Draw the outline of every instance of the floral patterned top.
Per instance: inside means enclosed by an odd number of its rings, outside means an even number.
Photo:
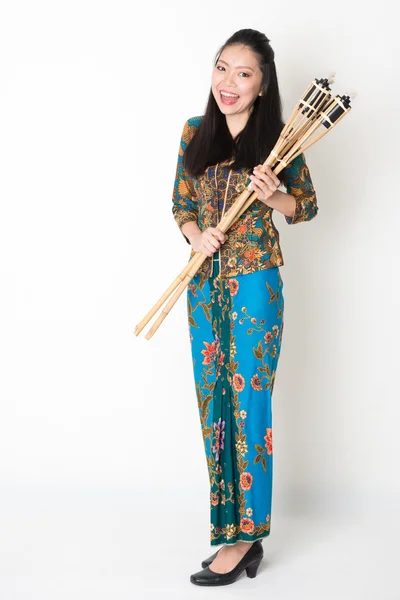
[[[197,178],[189,176],[183,167],[183,154],[201,121],[201,115],[187,119],[184,125],[179,148],[177,166],[172,198],[172,213],[180,229],[185,222],[196,221],[201,231],[210,227],[216,227],[224,212],[226,213],[243,190],[251,181],[249,177],[251,168],[231,170],[228,162],[207,167],[204,173]],[[260,200],[256,199],[226,233],[228,238],[219,250],[221,277],[228,277],[255,272],[255,271],[285,264],[279,242],[279,233],[272,220],[272,209]],[[318,209],[316,195],[303,152],[295,158],[285,169],[288,179],[287,192],[295,197],[296,204],[294,217],[285,217],[287,223],[292,224],[310,220],[316,216]],[[198,270],[210,278],[213,270],[213,257],[207,257]],[[196,254],[192,248],[189,260]]]

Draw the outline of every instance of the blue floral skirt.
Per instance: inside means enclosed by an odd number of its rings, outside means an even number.
[[[217,251],[213,256],[213,276],[208,278],[200,272],[192,279],[187,290],[187,306],[195,385],[210,485],[210,545],[234,544],[238,541],[252,542],[270,535],[273,462],[272,429],[272,394],[282,339],[284,306],[283,283],[278,266],[228,278],[221,278]]]

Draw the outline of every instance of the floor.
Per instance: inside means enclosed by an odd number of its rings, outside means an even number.
[[[270,536],[263,541],[264,558],[255,579],[248,579],[244,572],[235,583],[218,589],[196,586],[189,582],[189,574],[200,569],[202,559],[213,553],[206,534],[207,514],[203,507],[197,520],[191,510],[197,506],[195,500],[186,511],[180,505],[186,494],[151,494],[147,500],[142,489],[140,493],[127,490],[109,491],[87,487],[70,488],[32,484],[23,486],[0,486],[0,599],[5,600],[132,600],[170,598],[177,599],[238,597],[248,592],[252,599],[297,600],[400,600],[399,555],[399,515],[383,509],[380,514],[360,517],[295,515],[273,514]]]

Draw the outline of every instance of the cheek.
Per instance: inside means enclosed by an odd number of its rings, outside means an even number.
[[[241,96],[251,99],[257,92],[256,87],[251,84],[243,83],[240,87],[240,92]]]
[[[213,88],[216,88],[220,82],[221,81],[221,77],[218,73],[214,71],[212,76],[211,83]]]

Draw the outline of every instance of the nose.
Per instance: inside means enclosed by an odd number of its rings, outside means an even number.
[[[234,78],[233,73],[230,73],[230,75],[228,71],[227,75],[226,80],[225,79],[227,87],[234,86],[235,86]]]

